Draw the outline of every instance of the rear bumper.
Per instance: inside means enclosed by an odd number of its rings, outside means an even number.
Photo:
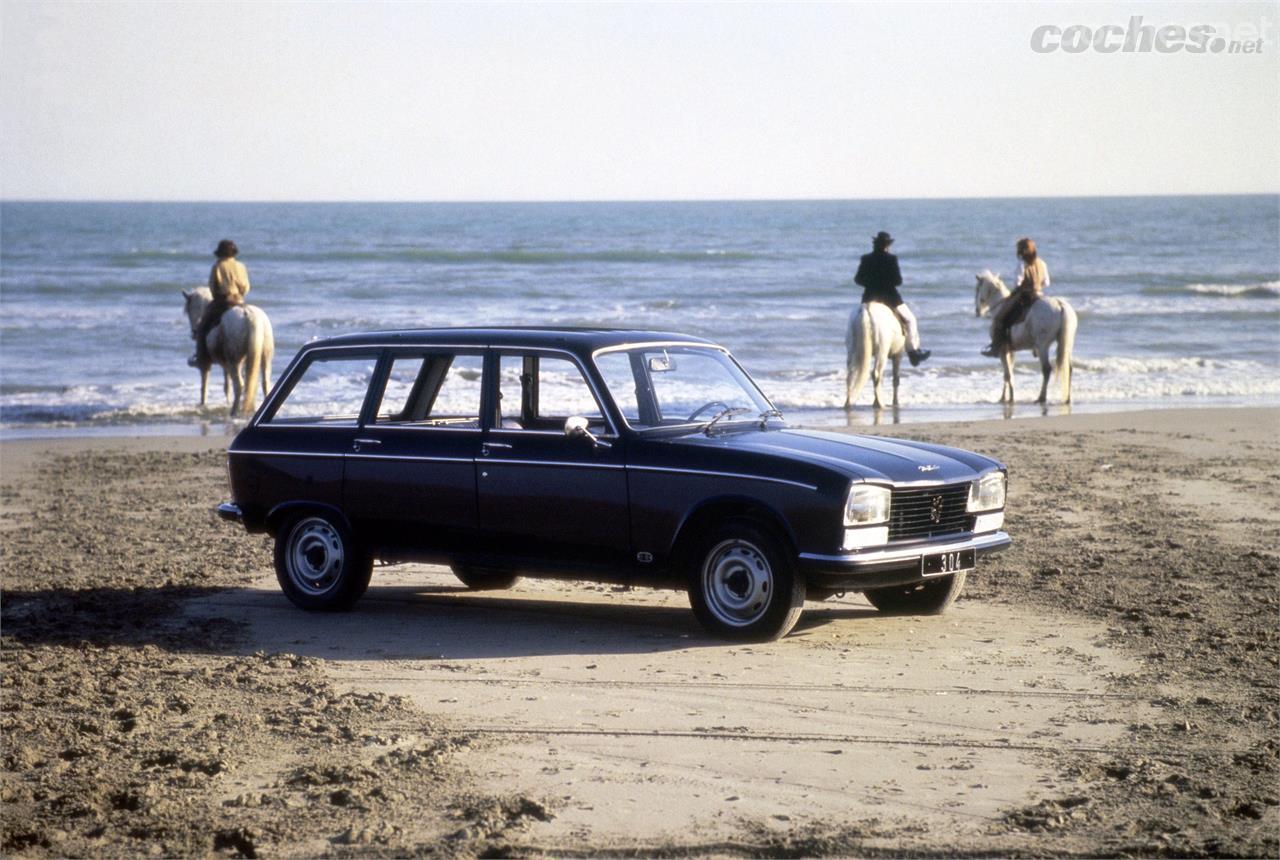
[[[910,545],[830,555],[803,553],[799,555],[799,565],[809,585],[818,588],[856,590],[906,584],[924,579],[923,570],[923,558],[927,555],[950,552],[973,548],[978,557],[1003,550],[1012,543],[1007,533],[998,531],[992,533]]]
[[[236,504],[229,502],[224,502],[217,506],[216,511],[219,517],[224,520],[235,522],[243,522],[243,514],[241,508]]]

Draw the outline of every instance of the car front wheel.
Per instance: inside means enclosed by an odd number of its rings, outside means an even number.
[[[367,589],[372,574],[372,558],[357,545],[346,526],[332,515],[321,513],[307,513],[291,520],[276,531],[275,564],[278,581],[287,598],[300,608],[316,611],[339,611],[349,609]]]
[[[908,615],[931,615],[944,613],[960,595],[966,580],[966,574],[961,572],[947,576],[906,585],[867,590],[864,595],[876,609],[887,614]]]
[[[734,640],[765,641],[781,638],[793,628],[801,613],[805,597],[805,583],[781,542],[769,531],[752,521],[734,519],[714,528],[699,541],[691,564],[689,590],[691,606],[700,623],[713,634]]]

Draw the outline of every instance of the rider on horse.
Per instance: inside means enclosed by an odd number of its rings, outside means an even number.
[[[903,283],[897,257],[887,251],[894,240],[887,232],[881,231],[873,239],[873,252],[862,256],[854,281],[858,285],[864,287],[861,303],[880,302],[892,309],[905,326],[907,334],[907,355],[913,367],[930,357],[931,351],[921,349],[917,320],[900,295],[898,288]]]
[[[236,259],[238,248],[233,240],[222,239],[214,252],[217,260],[210,273],[208,285],[214,299],[206,308],[193,334],[196,344],[196,354],[188,359],[188,365],[195,367],[207,367],[212,363],[207,344],[207,336],[219,323],[223,314],[233,306],[244,304],[244,298],[251,288],[246,267]]]
[[[1002,303],[994,314],[991,326],[992,343],[981,351],[985,357],[998,357],[1006,349],[1011,339],[1011,328],[1024,318],[1028,309],[1041,297],[1043,290],[1050,285],[1049,274],[1045,262],[1038,257],[1036,246],[1031,238],[1022,238],[1017,241],[1016,252],[1022,266],[1018,279],[1016,290]]]

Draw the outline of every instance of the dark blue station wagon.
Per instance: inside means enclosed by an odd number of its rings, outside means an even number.
[[[782,637],[794,626],[805,601],[858,590],[883,612],[937,614],[952,604],[980,556],[1010,544],[1002,527],[1007,476],[1001,464],[972,452],[922,443],[791,428],[726,349],[706,340],[674,333],[593,329],[492,328],[375,332],[312,342],[299,351],[276,388],[228,449],[232,501],[219,506],[220,515],[276,537],[275,562],[280,585],[292,603],[309,610],[347,610],[366,591],[375,559],[444,562],[470,588],[507,588],[526,575],[687,589],[696,616],[708,630],[729,638],[758,640]]]

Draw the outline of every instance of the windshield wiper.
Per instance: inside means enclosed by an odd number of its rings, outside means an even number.
[[[775,408],[771,408],[760,413],[759,417],[761,430],[767,429],[767,423],[769,418],[774,417],[781,419],[784,418],[783,413],[779,410]]]
[[[730,407],[718,412],[708,421],[701,428],[706,435],[711,435],[711,431],[716,423],[725,418],[747,413],[751,412],[751,409],[743,407]]]

